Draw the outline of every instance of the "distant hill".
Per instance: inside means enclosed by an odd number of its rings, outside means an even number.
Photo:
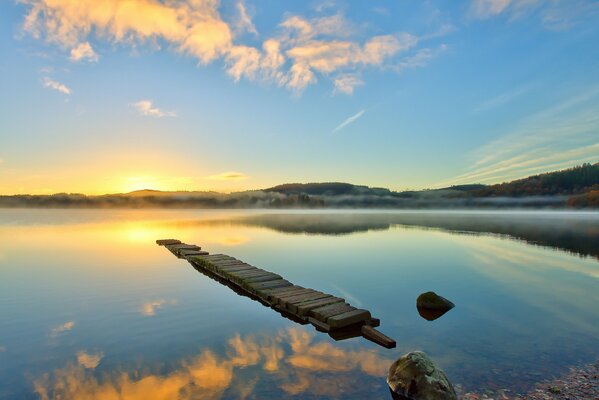
[[[373,188],[346,183],[336,182],[328,182],[326,183],[292,183],[279,185],[268,189],[264,189],[265,192],[274,192],[288,194],[303,194],[321,196],[359,195],[372,195],[379,196],[392,195],[393,192],[385,188]]]
[[[67,208],[200,208],[208,209],[221,208],[376,208],[405,209],[496,208],[599,208],[599,163],[579,165],[570,169],[537,175],[496,185],[468,184],[428,190],[395,192],[385,188],[379,188],[340,182],[310,183],[294,183],[284,184],[265,189],[224,194],[215,192],[138,190],[130,193],[95,196],[62,193],[51,195],[24,195],[0,196],[0,207]]]
[[[537,195],[576,195],[588,192],[592,190],[599,190],[599,163],[593,164],[586,164],[563,170],[531,176],[513,181],[484,187],[473,191],[472,195],[481,197],[494,196],[501,196],[516,197]]]

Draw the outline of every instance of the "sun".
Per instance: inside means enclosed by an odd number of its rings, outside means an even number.
[[[124,192],[131,192],[135,191],[148,189],[149,190],[162,190],[161,179],[154,176],[136,176],[125,178],[125,181],[122,187]]]

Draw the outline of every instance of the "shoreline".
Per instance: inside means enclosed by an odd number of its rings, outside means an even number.
[[[515,394],[508,390],[501,390],[481,394],[473,392],[461,393],[459,385],[455,385],[459,400],[480,400],[484,399],[505,400],[582,400],[599,399],[599,360],[592,363],[577,367],[571,367],[569,372],[557,378],[545,380],[538,383],[525,394]]]

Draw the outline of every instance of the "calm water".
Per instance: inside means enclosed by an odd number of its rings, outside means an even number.
[[[0,398],[150,399],[389,398],[385,380],[387,368],[396,357],[410,350],[423,349],[466,391],[507,388],[516,393],[543,379],[561,374],[571,366],[596,360],[599,353],[599,213],[444,213],[310,212],[47,210],[0,210]],[[282,275],[294,283],[339,295],[354,305],[364,307],[382,320],[379,330],[396,339],[399,347],[390,351],[360,338],[336,341],[308,326],[297,325],[249,298],[239,296],[154,244],[155,239],[169,237],[200,245],[209,252],[223,252]],[[456,308],[432,323],[421,318],[415,307],[416,296],[431,289],[455,302]]]

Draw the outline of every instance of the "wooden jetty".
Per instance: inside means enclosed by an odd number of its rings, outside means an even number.
[[[319,331],[326,332],[337,341],[352,337],[361,336],[387,348],[395,348],[396,342],[375,329],[381,322],[377,319],[372,317],[369,311],[353,307],[342,298],[293,284],[277,274],[255,267],[228,255],[220,254],[209,254],[198,246],[186,244],[176,239],[164,239],[155,241],[159,245],[165,247],[179,258],[186,259],[200,272],[226,285],[241,295],[247,296],[268,306],[290,319],[301,324],[311,324]]]

